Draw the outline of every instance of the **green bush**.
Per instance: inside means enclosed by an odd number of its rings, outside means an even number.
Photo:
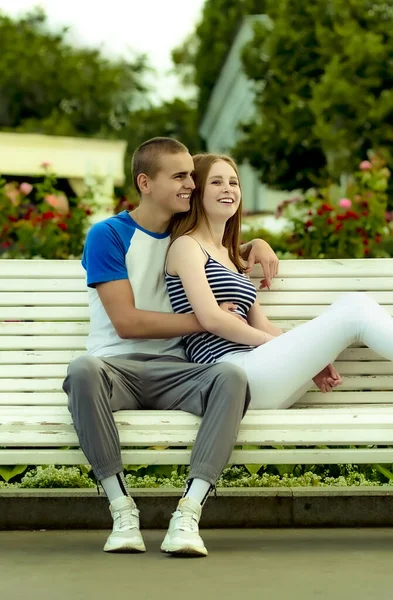
[[[245,466],[233,466],[226,468],[217,483],[217,488],[244,487],[322,487],[333,486],[337,487],[352,486],[388,486],[393,485],[393,473],[386,468],[379,465],[346,465],[281,465],[261,466],[258,472],[249,472]],[[11,483],[0,481],[0,489],[33,488],[94,488],[96,484],[91,470],[86,466],[60,467],[54,465],[45,467],[32,467],[23,477],[15,476],[19,481]],[[184,489],[190,467],[178,466],[153,466],[149,467],[127,466],[131,472],[126,475],[126,481],[129,488],[161,488]],[[145,475],[138,475],[139,470]]]
[[[385,257],[389,256],[386,243],[389,239],[390,232],[388,221],[390,216],[387,212],[387,190],[390,173],[382,159],[375,155],[370,160],[360,163],[358,172],[349,178],[343,195],[337,185],[331,184],[323,189],[308,190],[303,199],[286,201],[278,207],[277,216],[283,215],[291,224],[290,233],[286,233],[287,251],[302,258],[352,258]]]

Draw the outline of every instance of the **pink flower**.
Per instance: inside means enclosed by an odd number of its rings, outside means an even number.
[[[359,168],[362,170],[368,170],[372,168],[372,165],[370,161],[366,160],[365,160],[360,163]]]
[[[343,199],[340,199],[339,203],[338,203],[340,207],[345,208],[350,208],[352,205],[352,203],[350,199],[346,198],[341,198]]]
[[[41,163],[41,167],[46,168],[50,167],[51,165],[51,163],[47,161],[44,161]]]
[[[22,182],[19,188],[19,189],[22,194],[26,196],[32,191],[33,187],[30,183],[26,182]]]
[[[67,214],[69,210],[69,206],[67,198],[64,194],[55,195],[51,194],[44,197],[45,201],[51,206],[56,209],[58,213],[63,214]]]

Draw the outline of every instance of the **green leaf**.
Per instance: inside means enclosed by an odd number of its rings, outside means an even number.
[[[377,464],[373,465],[373,467],[374,469],[384,475],[388,480],[392,481],[393,479],[393,473],[386,468],[381,465]]]
[[[29,465],[25,465],[7,466],[4,465],[0,467],[0,475],[7,483],[14,477],[23,473],[27,470],[28,466]]]

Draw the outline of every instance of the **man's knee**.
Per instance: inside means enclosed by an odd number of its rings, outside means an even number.
[[[103,363],[100,358],[93,356],[82,356],[77,358],[69,365],[66,378],[63,383],[63,390],[68,394],[74,389],[79,389],[91,385],[99,379],[103,369]]]
[[[222,388],[225,389],[226,394],[236,397],[243,396],[245,395],[248,385],[247,377],[245,371],[236,365],[223,362],[224,363],[219,363],[214,366],[216,378]]]

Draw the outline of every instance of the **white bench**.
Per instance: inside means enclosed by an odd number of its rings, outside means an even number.
[[[67,406],[67,399],[61,388],[68,362],[84,353],[86,335],[88,331],[88,311],[84,272],[78,261],[0,260],[0,464],[83,464],[87,462],[79,447]],[[231,462],[237,464],[393,463],[393,448],[375,447],[393,445],[393,364],[382,359],[366,348],[352,347],[340,354],[336,366],[345,379],[339,390],[326,395],[314,390],[307,393],[292,409],[277,411],[250,411],[243,420]],[[363,260],[313,260],[281,261],[280,277],[274,280],[272,290],[258,293],[267,315],[286,330],[318,315],[333,301],[346,291],[366,291],[393,314],[393,259]],[[120,411],[115,414],[126,464],[188,464],[191,446],[198,430],[199,418],[182,412],[158,411]],[[265,448],[243,449],[243,445]]]

